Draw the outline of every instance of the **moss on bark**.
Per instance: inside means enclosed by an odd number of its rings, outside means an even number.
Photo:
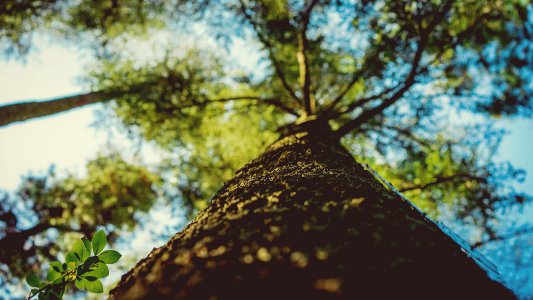
[[[381,184],[376,178],[353,159],[334,137],[328,126],[318,121],[311,121],[287,128],[286,133],[259,157],[245,166],[220,190],[206,209],[182,231],[178,233],[165,245],[153,251],[124,276],[118,286],[111,291],[111,299],[269,299],[275,297],[305,299],[328,299],[364,297],[456,298],[485,297],[501,299],[514,298],[508,290],[490,278],[462,249],[410,204]]]

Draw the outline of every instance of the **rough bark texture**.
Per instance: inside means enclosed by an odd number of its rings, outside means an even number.
[[[34,118],[46,116],[91,104],[109,100],[114,95],[113,93],[97,92],[91,92],[91,93],[61,98],[48,101],[38,101],[17,103],[0,107],[0,126],[4,126],[16,122],[24,121]]]
[[[503,299],[514,298],[511,292],[490,278],[462,248],[410,204],[388,189],[353,159],[351,155],[334,138],[327,125],[314,121],[293,127],[292,131],[270,146],[264,154],[241,169],[217,194],[207,209],[200,213],[195,220],[163,246],[153,251],[133,268],[110,293],[112,299],[234,299],[296,299],[379,298],[389,296],[399,299],[420,298],[478,298]]]

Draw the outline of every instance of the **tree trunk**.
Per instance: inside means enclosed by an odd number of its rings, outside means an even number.
[[[26,120],[51,115],[87,105],[109,100],[117,93],[101,92],[90,92],[90,93],[60,98],[47,101],[37,101],[17,103],[0,107],[0,126],[5,126],[15,122],[25,121]]]
[[[397,299],[410,298],[480,298],[503,299],[514,298],[511,292],[495,281],[476,263],[474,253],[463,248],[398,194],[388,189],[353,159],[346,149],[341,146],[325,122],[309,121],[292,127],[262,155],[245,166],[220,190],[206,209],[182,231],[176,234],[166,245],[154,250],[123,277],[117,287],[111,291],[111,299],[327,299],[366,297],[377,298],[392,296]]]

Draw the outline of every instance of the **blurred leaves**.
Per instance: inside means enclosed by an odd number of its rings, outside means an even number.
[[[30,266],[37,269],[42,258],[55,260],[58,254],[66,245],[54,242],[53,236],[62,235],[61,240],[68,241],[70,233],[81,233],[88,235],[99,226],[111,226],[118,229],[136,226],[136,214],[149,211],[159,195],[157,189],[161,182],[159,176],[149,171],[146,167],[129,164],[116,153],[109,156],[100,156],[88,163],[85,177],[79,177],[71,175],[58,179],[52,170],[47,176],[29,176],[24,179],[15,196],[4,193],[1,203],[1,213],[14,216],[13,221],[4,223],[4,234],[0,236],[0,262],[9,268],[9,272],[2,271],[2,277],[7,278],[24,275]],[[73,245],[73,252],[66,253],[66,262],[75,262],[87,259],[91,254],[91,244],[84,240],[79,239]],[[96,256],[107,244],[105,235],[101,231],[97,233],[92,246]],[[111,235],[111,242],[117,237]]]

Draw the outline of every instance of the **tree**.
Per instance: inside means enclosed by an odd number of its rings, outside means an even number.
[[[420,206],[437,216],[439,206],[446,202],[460,216],[484,229],[483,239],[492,240],[499,234],[492,224],[500,207],[520,205],[531,199],[505,184],[506,179],[521,180],[523,173],[508,166],[493,163],[494,150],[498,143],[498,132],[490,128],[488,116],[530,116],[532,111],[530,77],[530,19],[526,2],[442,1],[401,2],[397,1],[234,1],[179,1],[168,7],[155,1],[81,1],[77,3],[35,2],[28,11],[8,1],[3,9],[18,17],[0,19],[6,30],[1,34],[20,50],[28,49],[25,39],[39,21],[96,46],[98,63],[86,79],[94,92],[117,91],[110,106],[124,126],[143,139],[154,141],[169,151],[186,152],[185,158],[167,162],[168,169],[180,169],[178,186],[192,213],[206,207],[185,230],[136,266],[112,293],[115,298],[153,296],[217,296],[278,295],[283,287],[313,298],[362,293],[387,294],[392,290],[374,290],[380,282],[406,293],[407,279],[419,282],[425,291],[433,291],[444,281],[452,287],[442,293],[453,293],[477,285],[486,286],[488,295],[511,295],[488,279],[455,243],[393,191],[388,191],[356,161],[369,163]],[[172,28],[203,23],[219,41],[256,40],[267,63],[260,72],[241,70],[236,73],[220,55],[192,47],[186,51],[165,50],[156,63],[128,53],[126,40],[145,30],[150,32],[155,24]],[[478,125],[462,124],[458,129],[446,130],[450,115],[485,117]],[[260,156],[241,169],[232,180],[232,172],[254,156]],[[225,180],[230,180],[208,204],[207,200]],[[453,278],[442,270],[462,270]],[[223,292],[227,284],[240,287]],[[270,144],[262,155],[260,149]]]

